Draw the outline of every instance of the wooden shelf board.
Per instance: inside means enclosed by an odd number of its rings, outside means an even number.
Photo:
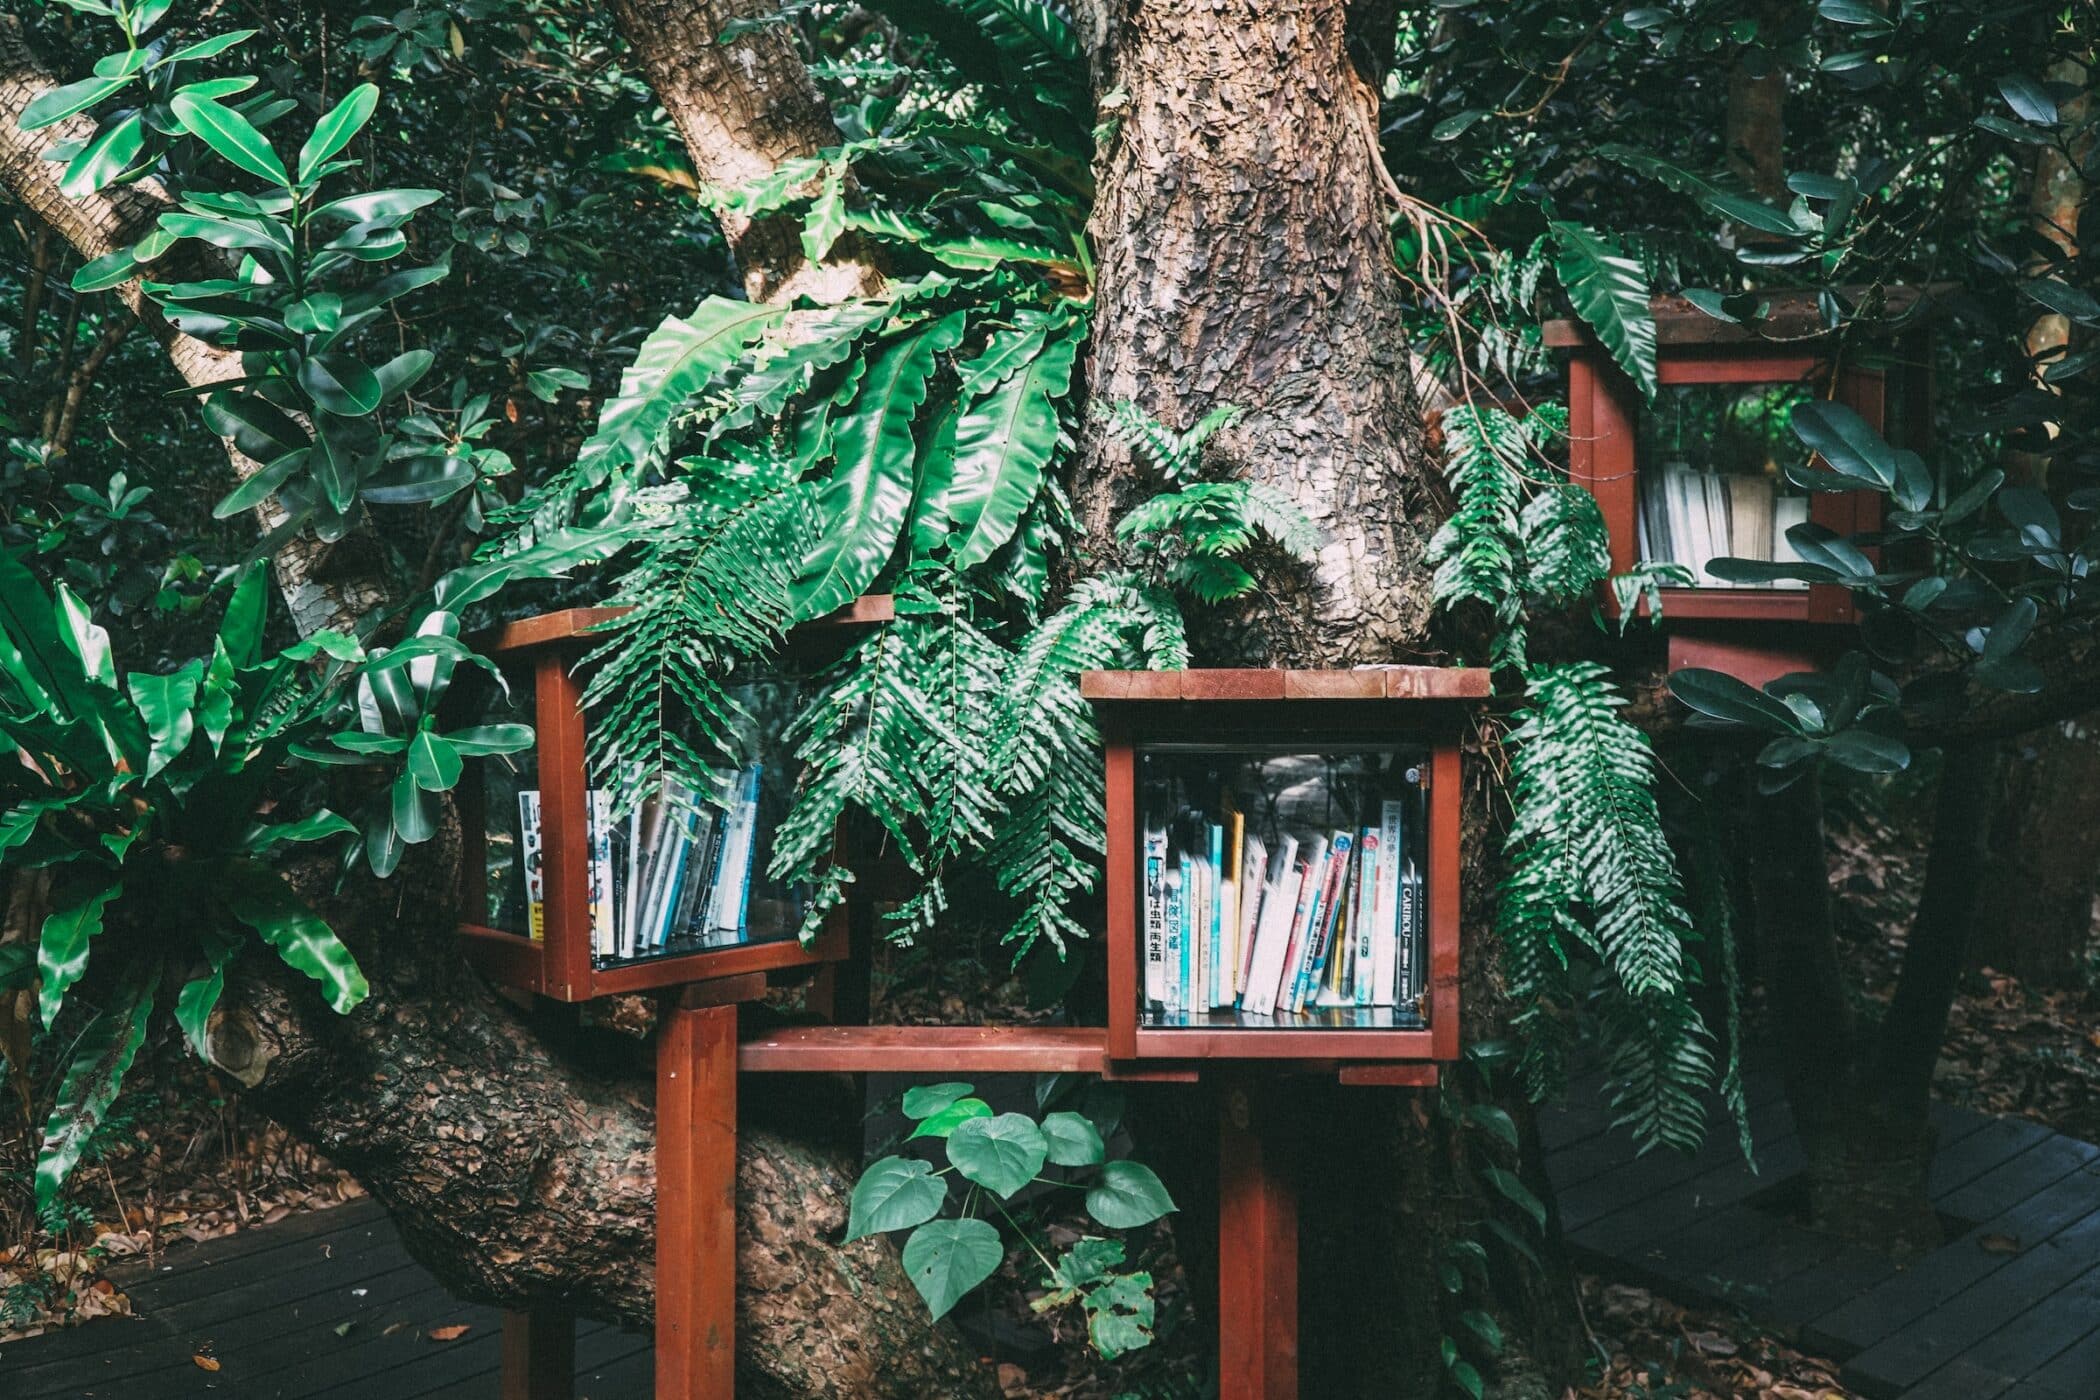
[[[956,1026],[812,1026],[780,1029],[744,1039],[738,1050],[739,1069],[748,1072],[1067,1072],[1102,1073],[1107,1067],[1105,1027]]]
[[[1484,699],[1493,694],[1489,672],[1483,668],[1399,666],[1345,670],[1289,670],[1270,668],[1213,668],[1178,671],[1088,671],[1081,676],[1081,694],[1090,701],[1105,702],[1292,700],[1447,700]]]
[[[631,609],[615,607],[567,609],[518,620],[474,638],[477,648],[490,654],[523,651],[557,644],[593,640],[596,628],[627,613]],[[875,624],[892,620],[895,615],[893,595],[874,594],[863,596],[847,606],[800,626],[814,629]]]
[[[1650,304],[1659,346],[1735,345],[1823,338],[1822,318],[1813,292],[1761,292],[1760,299],[1771,305],[1767,317],[1755,328],[1725,322],[1706,314],[1681,296],[1654,297]],[[1595,344],[1594,334],[1581,322],[1566,319],[1549,321],[1542,328],[1542,343],[1549,348],[1567,348]],[[1888,287],[1885,315],[1902,316],[1911,313],[1932,289],[1915,287]]]

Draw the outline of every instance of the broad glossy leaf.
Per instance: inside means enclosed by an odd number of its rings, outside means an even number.
[[[947,1157],[963,1177],[1007,1199],[1031,1181],[1044,1166],[1049,1144],[1039,1127],[1024,1114],[1011,1113],[972,1119],[957,1126],[947,1139]]]
[[[86,972],[91,939],[102,932],[105,907],[123,892],[121,884],[112,871],[103,883],[69,889],[60,896],[41,926],[38,945],[38,965],[42,983],[39,994],[39,1010],[44,1027],[49,1030],[62,1006],[66,992]]]
[[[244,453],[254,459],[268,461],[286,452],[296,451],[310,446],[311,437],[291,416],[258,394],[244,391],[222,390],[210,395],[203,403],[203,414],[208,425],[222,436],[235,438]]]
[[[1595,154],[1655,179],[1672,190],[1693,198],[1714,213],[1763,232],[1790,236],[1799,232],[1790,215],[1768,203],[1732,189],[1715,180],[1683,170],[1647,152],[1618,143],[1608,143],[1598,147]]]
[[[312,133],[299,152],[297,163],[297,179],[302,185],[311,182],[320,166],[348,145],[368,121],[376,107],[379,94],[376,84],[364,83],[353,89],[329,112],[318,121]]]
[[[1004,1257],[997,1229],[980,1219],[936,1220],[920,1226],[907,1241],[901,1255],[902,1264],[936,1321],[947,1314],[964,1294],[993,1275]]]
[[[506,723],[467,728],[447,733],[444,737],[460,754],[471,757],[495,755],[521,751],[532,746],[535,733],[531,726],[520,723]]]
[[[1547,227],[1558,251],[1554,268],[1578,316],[1594,330],[1602,344],[1651,401],[1658,390],[1656,328],[1649,306],[1650,289],[1643,268],[1608,235],[1573,222],[1553,221]]]
[[[909,1138],[947,1138],[963,1123],[993,1116],[993,1110],[984,1100],[973,1097],[964,1097],[929,1114],[916,1125]]]
[[[888,347],[871,361],[858,393],[837,421],[834,450],[837,465],[817,504],[825,526],[804,561],[793,589],[797,617],[818,617],[852,602],[873,581],[895,548],[911,500],[915,449],[911,425],[926,395],[936,355],[958,343],[966,327],[965,313],[957,312]]]
[[[169,54],[162,62],[173,63],[201,60],[215,56],[244,42],[259,31],[252,29],[237,29],[188,45]]]
[[[1105,1159],[1105,1146],[1100,1133],[1088,1119],[1081,1114],[1069,1112],[1053,1112],[1042,1118],[1041,1129],[1048,1145],[1048,1160],[1057,1165],[1071,1167],[1096,1165]]]
[[[1123,1160],[1110,1162],[1103,1167],[1101,1182],[1086,1193],[1085,1203],[1089,1214],[1103,1226],[1122,1229],[1144,1226],[1177,1208],[1155,1172],[1140,1163]]]
[[[420,844],[432,838],[438,829],[437,806],[429,794],[416,783],[410,773],[403,771],[394,781],[390,790],[390,813],[394,829],[406,844]]]
[[[434,362],[434,354],[427,350],[418,349],[405,352],[376,367],[375,374],[381,388],[383,402],[394,399],[418,382],[426,375]]]
[[[177,238],[197,238],[222,248],[235,249],[266,250],[287,254],[291,251],[291,242],[278,224],[264,222],[261,217],[230,217],[182,212],[160,214],[157,226]]]
[[[870,1164],[851,1195],[846,1242],[889,1231],[910,1228],[923,1224],[938,1214],[946,1198],[946,1182],[932,1175],[932,1166],[923,1160],[891,1156]]]
[[[35,1192],[39,1209],[49,1209],[114,1100],[146,1035],[158,971],[157,964],[147,963],[126,977],[116,998],[92,1020],[77,1041],[53,1111],[47,1120],[35,1170]]]
[[[906,1117],[916,1120],[929,1117],[974,1092],[974,1084],[950,1081],[928,1085],[919,1085],[906,1090],[902,1097],[902,1111]]]
[[[1669,680],[1671,692],[1690,708],[1711,718],[1783,734],[1798,734],[1801,726],[1793,711],[1781,702],[1750,686],[1736,677],[1705,668],[1684,668],[1671,673]]]
[[[89,108],[121,89],[130,81],[130,74],[117,77],[96,76],[56,88],[43,94],[25,106],[18,121],[19,129],[26,132],[43,128]]]
[[[212,101],[201,100],[189,92],[177,92],[170,101],[171,108],[186,130],[197,136],[225,159],[240,169],[286,187],[291,183],[282,163],[265,139],[245,115]]]
[[[301,449],[275,458],[249,477],[213,506],[214,518],[225,519],[258,506],[295,474],[305,469],[311,454],[310,449]]]
[[[322,409],[346,417],[358,417],[375,411],[383,401],[384,389],[376,374],[360,360],[346,353],[330,351],[310,357],[301,364],[296,378]]]
[[[185,983],[179,992],[173,1015],[199,1059],[209,1064],[208,1029],[210,1017],[223,994],[225,970],[241,946],[240,940],[219,929],[204,926],[198,932],[208,966],[208,972]]]
[[[1789,421],[1796,436],[1841,475],[1869,483],[1887,492],[1897,486],[1900,468],[1896,460],[1897,452],[1854,410],[1843,404],[1826,400],[1816,400],[1796,405]],[[1814,474],[1801,473],[1803,480]]]
[[[463,767],[460,753],[446,739],[426,729],[416,735],[408,750],[407,769],[414,782],[426,792],[449,791],[458,781]]]
[[[313,220],[329,219],[354,224],[402,219],[444,198],[442,191],[422,188],[394,188],[346,196],[318,206],[309,217]]]
[[[1054,455],[1061,431],[1057,403],[1068,393],[1079,337],[1069,334],[1047,342],[1025,368],[1002,381],[966,409],[956,425],[953,476],[945,497],[946,511],[956,539],[955,557],[958,567],[968,568],[984,562],[1011,538],[1040,487],[1043,472]]]
[[[137,275],[137,267],[131,249],[120,249],[88,262],[75,272],[71,280],[72,289],[83,293],[103,290],[120,285]]]
[[[201,660],[194,660],[170,675],[133,672],[126,675],[126,687],[145,724],[151,743],[145,775],[152,778],[174,760],[188,744],[195,728],[195,707],[205,666]]]
[[[275,873],[257,863],[237,862],[229,866],[228,906],[236,918],[254,928],[290,967],[318,981],[330,1006],[339,1013],[348,1013],[364,999],[370,988],[355,961],[328,925],[312,912]]]
[[[1854,771],[1872,774],[1891,774],[1907,769],[1911,755],[1907,746],[1899,739],[1859,729],[1847,729],[1830,736],[1823,744],[1823,751],[1832,760]]]
[[[323,808],[306,817],[292,822],[269,825],[256,825],[243,834],[240,848],[251,854],[260,854],[280,844],[288,842],[301,843],[324,840],[337,835],[357,832],[355,824],[333,811]]]
[[[100,190],[117,179],[139,158],[144,146],[146,130],[143,120],[137,113],[103,129],[67,166],[60,181],[60,191],[70,198],[79,199]]]
[[[2013,111],[2023,120],[2045,127],[2057,125],[2059,118],[2059,106],[2039,82],[2019,74],[2007,74],[1998,79],[1999,91]]]
[[[595,432],[578,453],[577,466],[589,483],[602,482],[611,471],[648,461],[663,449],[673,417],[741,356],[750,343],[783,315],[781,308],[711,297],[686,318],[669,318],[646,339],[633,365],[623,374],[619,391],[603,410]]]
[[[476,478],[470,460],[459,456],[425,456],[406,458],[390,463],[364,480],[361,492],[365,500],[377,504],[403,505],[446,500],[472,485]]]

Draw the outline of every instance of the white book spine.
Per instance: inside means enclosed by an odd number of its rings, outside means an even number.
[[[1276,876],[1266,885],[1247,985],[1242,1001],[1242,1010],[1263,1015],[1273,1013],[1276,992],[1298,893],[1297,840],[1286,836],[1280,852]]]
[[[741,939],[744,903],[756,825],[756,769],[746,769],[739,777],[731,808],[725,820],[723,855],[716,876],[709,909],[708,927],[711,941],[733,945]]]
[[[610,794],[605,789],[591,789],[588,794],[587,836],[590,852],[592,950],[600,956],[611,956],[615,939],[614,904],[615,894],[611,831],[612,818]]]
[[[1165,828],[1146,829],[1143,852],[1144,899],[1144,995],[1148,1004],[1159,1008],[1166,1003],[1166,885],[1167,840]]]
[[[1381,853],[1377,898],[1376,930],[1373,953],[1373,1005],[1391,1007],[1397,1002],[1397,970],[1400,928],[1400,871],[1403,842],[1404,804],[1397,799],[1381,802],[1379,837]]]
[[[1263,880],[1266,870],[1266,852],[1258,837],[1248,836],[1237,889],[1238,902],[1236,931],[1233,950],[1232,981],[1228,1005],[1237,1004],[1246,987],[1247,974],[1265,888]]]
[[[1180,1011],[1183,1001],[1183,979],[1185,972],[1185,961],[1183,957],[1184,917],[1184,879],[1187,863],[1184,856],[1178,868],[1167,869],[1163,877],[1165,918],[1166,922],[1166,988],[1163,1000],[1166,1011]]]

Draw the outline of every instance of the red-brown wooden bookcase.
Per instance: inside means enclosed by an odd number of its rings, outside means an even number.
[[[1106,749],[1108,1056],[1113,1061],[1277,1061],[1342,1066],[1350,1082],[1433,1082],[1433,1062],[1455,1060],[1459,1051],[1460,742],[1467,703],[1490,694],[1489,673],[1477,669],[1396,667],[1343,671],[1231,669],[1166,672],[1091,672],[1082,677],[1082,691],[1100,718]],[[1427,823],[1425,893],[1427,966],[1425,1028],[1146,1027],[1140,1023],[1142,835],[1137,766],[1148,745],[1178,741],[1225,742],[1254,738],[1288,747],[1303,741],[1308,751],[1343,750],[1357,743],[1402,741],[1425,748],[1430,756],[1423,782]],[[1428,1062],[1431,1074],[1377,1073],[1379,1063]]]
[[[1799,383],[1852,408],[1876,430],[1916,447],[1929,420],[1925,336],[1915,331],[1878,350],[1874,361],[1834,359],[1838,348],[1821,330],[1814,298],[1779,293],[1757,331],[1715,319],[1679,297],[1656,298],[1650,307],[1657,327],[1657,374],[1661,385]],[[1671,669],[1698,664],[1726,671],[1754,684],[1826,661],[1841,641],[1834,629],[1857,620],[1849,592],[1832,584],[1789,589],[1700,585],[1663,589],[1663,621]],[[1644,407],[1638,388],[1583,324],[1556,320],[1542,328],[1545,346],[1567,352],[1571,479],[1595,495],[1609,528],[1611,569],[1621,573],[1637,562],[1638,418]],[[1882,498],[1872,493],[1816,493],[1810,497],[1809,519],[1844,535],[1871,533],[1881,527]],[[1916,292],[1900,288],[1889,297],[1891,314],[1915,304]],[[1617,605],[1605,589],[1601,605],[1615,615]]]
[[[529,686],[534,700],[535,751],[540,778],[544,915],[543,940],[465,920],[458,928],[471,960],[495,983],[563,1002],[580,1002],[616,994],[834,963],[848,956],[847,910],[833,909],[822,933],[807,948],[793,937],[668,955],[601,967],[592,961],[587,813],[586,723],[576,662],[599,641],[593,630],[620,613],[612,609],[572,609],[520,620],[478,640],[478,648],[502,668],[513,687]],[[471,778],[459,787],[464,843],[461,873],[461,909],[479,911],[487,909],[486,821],[479,784]],[[893,614],[889,597],[873,594],[835,615],[798,629],[793,642],[814,646],[844,629],[885,621]]]

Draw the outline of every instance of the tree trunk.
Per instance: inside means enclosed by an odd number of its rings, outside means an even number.
[[[646,1065],[632,1064],[632,1041],[580,1032],[567,1011],[521,1019],[464,965],[455,941],[456,829],[419,848],[388,883],[356,882],[343,898],[327,896],[333,871],[314,871],[306,890],[349,944],[373,987],[369,999],[348,1017],[331,1013],[273,958],[243,963],[210,1027],[212,1061],[244,1084],[252,1101],[359,1179],[398,1221],[411,1252],[460,1295],[513,1307],[555,1306],[645,1329],[654,1308],[655,1136]],[[860,1112],[823,1084],[771,1079],[747,1098],[738,1147],[739,1394],[756,1397],[989,1396],[996,1388],[952,1328],[930,1325],[886,1238],[840,1245],[858,1153],[835,1146]]]
[[[1390,51],[1391,23],[1332,0],[1253,6],[1123,0],[1090,17],[1100,89],[1122,94],[1113,134],[1097,160],[1099,194],[1090,231],[1099,267],[1087,392],[1097,415],[1086,431],[1073,497],[1093,556],[1114,557],[1113,523],[1137,493],[1127,454],[1099,425],[1098,410],[1127,398],[1178,431],[1223,402],[1249,411],[1210,448],[1246,476],[1281,487],[1321,526],[1327,540],[1308,577],[1275,589],[1232,635],[1200,640],[1207,659],[1308,666],[1394,662],[1429,650],[1429,572],[1422,555],[1437,518],[1402,326],[1402,290],[1387,225],[1394,206],[1377,144],[1377,96],[1350,57]],[[1407,1091],[1344,1089],[1309,1077],[1294,1089],[1297,1152],[1324,1185],[1301,1198],[1302,1385],[1305,1395],[1434,1394],[1442,1385],[1437,1267],[1442,1246],[1484,1210],[1428,1097]],[[1573,1360],[1573,1293],[1557,1268],[1516,1310],[1549,1370]],[[1467,938],[1464,996],[1467,1039],[1493,1037],[1499,1016],[1489,941]],[[1468,801],[1468,849],[1482,852],[1485,802]],[[1468,930],[1484,928],[1485,899],[1466,908]],[[1479,897],[1489,883],[1468,875],[1466,887]]]
[[[1996,770],[1996,745],[1981,743],[1950,747],[1943,754],[1926,880],[1915,912],[1894,999],[1872,1035],[1853,1025],[1832,926],[1819,791],[1812,776],[1752,804],[1752,867],[1765,989],[1778,1024],[1789,1101],[1805,1150],[1809,1217],[1817,1228],[1902,1259],[1916,1258],[1943,1242],[1943,1230],[1926,1188],[1937,1134],[1929,1119],[1931,1081],[1978,907],[1990,806],[1976,795],[1989,790]]]
[[[771,173],[782,162],[811,155],[841,139],[784,26],[767,24],[723,45],[716,40],[728,22],[771,14],[778,7],[767,0],[612,0],[614,18],[637,55],[655,93],[681,135],[697,176],[712,190],[730,190]],[[802,254],[797,221],[777,217],[755,220],[724,212],[720,222],[742,267],[747,296],[752,300],[785,302],[803,294],[824,302],[872,293],[882,278],[852,234],[840,239],[823,263],[809,263]]]
[[[2100,892],[2100,737],[2090,716],[2054,725],[2006,743],[1993,802],[1988,858],[1982,873],[1979,909],[1987,912],[1977,925],[1968,960],[1972,966],[1987,966],[2039,987],[2077,986],[2094,932],[2094,899]]]

